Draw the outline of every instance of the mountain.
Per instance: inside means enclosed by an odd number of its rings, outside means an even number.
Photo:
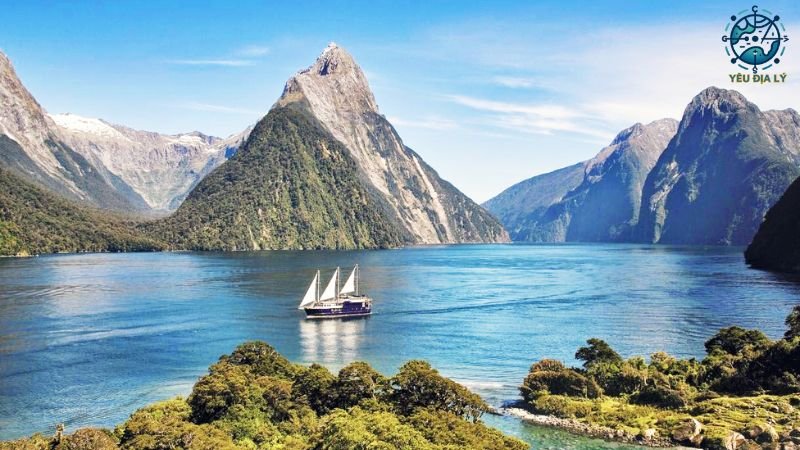
[[[677,122],[671,119],[662,119],[646,125],[636,124],[618,134],[610,145],[601,150],[593,159],[518,183],[487,202],[485,206],[498,216],[515,241],[543,242],[588,241],[615,241],[623,239],[638,219],[642,188],[645,179],[661,153],[676,131]]]
[[[349,53],[332,42],[310,67],[298,73],[288,81],[276,106],[292,105],[303,109],[318,120],[331,135],[345,146],[358,168],[358,176],[379,198],[385,213],[403,230],[409,242],[423,244],[506,241],[508,237],[499,222],[486,211],[444,180],[413,151],[405,146],[394,128],[380,112],[365,75]]]
[[[342,144],[334,139],[311,116],[289,107],[275,107],[257,124],[246,143],[236,155],[200,182],[174,214],[152,225],[153,232],[178,248],[201,250],[319,249],[326,248],[370,248],[398,246],[403,243],[401,232],[382,212],[380,205],[358,178],[356,165]]]
[[[640,219],[634,234],[634,240],[674,244],[701,244],[746,245],[751,241],[767,211],[800,173],[800,140],[798,136],[799,116],[794,110],[762,112],[738,92],[711,87],[698,94],[686,108],[675,137],[669,144],[648,176],[643,189]]]
[[[793,182],[780,199],[769,211],[745,253],[745,261],[753,267],[784,272],[800,272],[800,177]]]
[[[252,127],[225,139],[205,135],[198,132],[174,135],[167,135],[151,132],[135,130],[127,127],[111,124],[99,119],[86,118],[70,114],[49,115],[58,127],[62,141],[79,153],[95,166],[103,168],[124,182],[145,201],[148,207],[155,210],[175,210],[199,181],[233,154],[249,135]]]
[[[536,176],[513,185],[482,205],[497,217],[508,231],[512,241],[542,242],[547,240],[531,233],[541,218],[547,211],[549,207],[561,201],[565,195],[580,185],[583,180],[587,162],[583,162],[554,171]]]
[[[406,147],[390,123],[380,114],[363,72],[345,50],[331,43],[311,67],[298,73],[287,82],[283,94],[266,117],[259,122],[237,154],[199,183],[174,215],[152,225],[154,232],[179,248],[240,250],[257,249],[357,248],[392,247],[407,244],[426,244],[506,241],[507,235],[497,220],[440,177],[415,153]]]
[[[0,158],[0,167],[5,167],[16,175],[64,196],[99,208],[129,212],[133,211],[174,210],[198,181],[233,154],[249,133],[251,127],[226,139],[205,136],[198,132],[171,136],[136,130],[102,121],[68,114],[54,115],[47,114],[20,81],[9,59],[0,51],[0,138],[19,144],[15,146],[4,146]]]
[[[19,80],[8,58],[0,51],[0,143],[3,147],[0,153],[0,166],[4,167],[21,177],[61,194],[68,198],[85,202],[99,207],[129,211],[147,209],[143,199],[118,178],[95,168],[81,155],[61,142],[55,125]],[[8,145],[10,141],[19,145]]]

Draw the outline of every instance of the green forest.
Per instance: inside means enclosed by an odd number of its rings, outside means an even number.
[[[677,444],[714,449],[751,448],[792,448],[800,441],[800,306],[796,306],[786,319],[787,331],[782,339],[770,340],[764,333],[735,326],[722,329],[705,343],[706,356],[703,360],[675,358],[664,353],[652,354],[648,363],[643,357],[623,358],[603,340],[594,338],[576,352],[575,358],[583,363],[582,367],[568,368],[560,361],[545,359],[533,364],[520,389],[523,399],[522,406],[534,413],[575,420],[587,424],[620,430],[644,438],[666,438]]]
[[[393,377],[385,377],[363,362],[354,362],[341,369],[336,376],[321,365],[303,366],[291,363],[266,343],[254,341],[243,344],[211,366],[207,375],[200,378],[187,399],[177,398],[147,406],[133,413],[127,421],[112,430],[86,428],[58,437],[33,436],[27,439],[0,443],[0,450],[165,450],[169,449],[208,450],[268,449],[371,450],[405,449],[410,450],[522,450],[528,448],[526,444],[485,426],[479,419],[490,408],[481,398],[464,387],[442,376],[426,362],[417,360],[405,363]]]
[[[47,190],[25,181],[8,170],[0,168],[0,255],[23,256],[52,253],[146,251],[162,250],[165,246],[157,240],[146,236],[136,229],[136,222],[131,219],[77,204]]]

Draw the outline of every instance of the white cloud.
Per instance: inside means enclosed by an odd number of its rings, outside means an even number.
[[[598,128],[592,114],[583,110],[562,105],[504,102],[457,95],[447,97],[453,102],[486,113],[483,122],[492,126],[525,133],[547,135],[562,132],[587,136],[598,139],[606,140],[613,137],[614,133],[602,128]]]

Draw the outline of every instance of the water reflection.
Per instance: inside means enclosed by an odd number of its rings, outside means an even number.
[[[315,362],[331,367],[341,367],[352,361],[359,359],[360,349],[364,335],[366,322],[370,317],[358,317],[352,318],[311,320],[303,319],[299,324],[300,338],[304,361],[308,363]]]

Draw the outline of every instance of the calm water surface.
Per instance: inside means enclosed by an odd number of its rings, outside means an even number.
[[[686,357],[703,355],[703,342],[719,328],[733,324],[760,328],[772,337],[780,337],[789,308],[800,301],[800,282],[745,267],[740,249],[613,245],[568,245],[546,246],[503,245],[426,247],[384,251],[330,252],[194,253],[79,255],[0,260],[0,439],[13,438],[39,431],[51,433],[55,422],[65,422],[69,429],[87,425],[114,426],[143,404],[187,393],[212,362],[244,340],[265,339],[295,363],[322,362],[334,371],[353,360],[365,360],[388,375],[408,359],[426,358],[444,374],[470,387],[495,405],[517,397],[517,388],[531,363],[546,356],[574,363],[573,353],[588,337],[603,337],[625,356],[644,355],[660,350]],[[338,265],[345,267],[356,263],[362,265],[362,288],[376,299],[372,318],[352,320],[307,321],[295,307],[318,267],[330,272]],[[625,448],[520,423],[516,419],[489,417],[486,421],[541,448]]]

